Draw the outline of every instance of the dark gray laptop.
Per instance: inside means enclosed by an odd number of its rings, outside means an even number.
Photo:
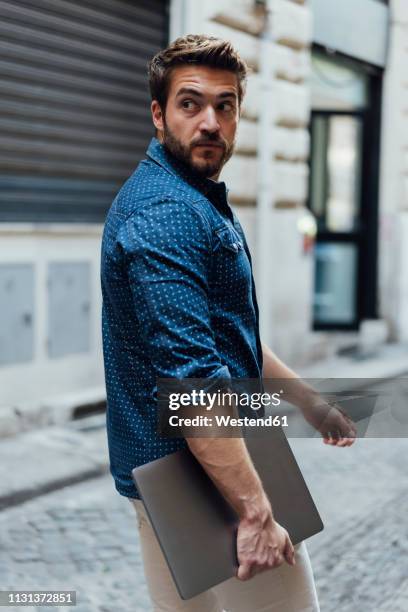
[[[237,517],[190,451],[185,449],[134,469],[132,475],[143,501],[181,598],[188,599],[236,575],[238,566],[236,554],[236,541]],[[292,543],[296,544],[322,530],[323,524],[283,430],[277,426],[261,436],[247,438],[246,442],[251,457],[263,483],[264,488],[271,502],[276,520],[288,530]]]

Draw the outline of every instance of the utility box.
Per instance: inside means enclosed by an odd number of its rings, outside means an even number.
[[[71,354],[88,352],[90,348],[90,337],[91,271],[89,262],[54,262],[49,264],[48,271],[48,353],[50,358],[56,358]]]
[[[8,263],[0,265],[0,365],[9,365],[32,360],[34,352],[34,266],[30,264]]]

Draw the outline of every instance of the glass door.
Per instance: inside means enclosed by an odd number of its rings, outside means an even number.
[[[373,313],[376,304],[369,304],[373,291],[367,287],[367,283],[375,282],[372,272],[365,275],[366,266],[374,264],[372,257],[369,265],[367,256],[376,242],[367,245],[367,236],[373,234],[377,203],[370,196],[367,158],[374,153],[368,149],[371,116],[369,110],[369,76],[345,63],[315,52],[313,56],[312,99],[312,110],[310,130],[311,143],[309,205],[317,221],[318,232],[315,248],[315,278],[313,312],[315,329],[357,329],[361,319]],[[367,212],[367,205],[373,210]]]
[[[315,275],[314,318],[321,325],[333,324],[353,326],[357,324],[357,306],[359,241],[361,228],[359,220],[360,214],[363,119],[360,115],[314,112],[311,121],[312,151],[310,193],[311,191],[310,206],[317,220],[318,230],[318,238],[315,249]]]

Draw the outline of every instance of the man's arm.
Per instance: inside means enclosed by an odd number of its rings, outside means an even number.
[[[262,342],[263,358],[263,377],[265,381],[269,379],[288,379],[292,381],[288,386],[288,392],[287,399],[300,409],[305,419],[321,432],[325,443],[340,447],[353,445],[356,434],[355,426],[349,418],[338,408],[330,407],[317,391],[304,381],[292,370],[278,358],[266,344]]]
[[[264,570],[279,566],[286,560],[291,565],[295,565],[294,549],[287,532],[274,518],[271,506],[249,455],[243,439],[239,438],[186,438],[190,449],[217,487],[237,513],[240,521],[237,536],[238,578],[245,580]]]
[[[127,271],[136,315],[141,324],[141,334],[145,341],[149,357],[157,378],[223,380],[231,378],[228,368],[223,364],[218,353],[212,327],[208,298],[207,281],[212,245],[209,229],[200,214],[189,203],[164,200],[140,206],[124,223],[119,237],[127,266]],[[239,564],[238,578],[248,579],[255,573],[282,563],[284,559],[292,563],[294,551],[287,532],[273,518],[271,508],[242,439],[236,438],[189,438],[185,435],[189,448],[225,497],[236,511],[240,520],[237,538],[237,548]]]

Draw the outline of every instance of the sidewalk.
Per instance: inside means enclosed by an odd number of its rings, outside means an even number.
[[[33,498],[69,485],[100,476],[108,472],[108,454],[104,414],[69,423],[64,426],[52,426],[0,440],[0,511],[7,507],[19,504]]]
[[[404,510],[408,502],[408,476],[403,459],[408,452],[408,439],[382,440],[362,439],[346,450],[329,447],[316,439],[291,439],[290,443],[326,528],[307,542],[315,577],[322,612],[404,612],[408,609],[407,552],[408,530]],[[135,514],[132,506],[115,491],[111,476],[107,475],[62,489],[0,512],[0,581],[4,590],[75,590],[77,594],[76,612],[152,612],[143,575],[140,545]],[[49,612],[49,608],[44,607],[27,609],[33,612]],[[61,606],[60,612],[68,610]]]
[[[109,465],[104,413],[89,417],[43,428],[0,439],[0,510],[64,487],[106,474],[109,470]],[[400,346],[384,346],[377,356],[359,361],[349,357],[341,357],[297,371],[304,378],[354,378],[358,386],[359,379],[392,378],[404,375],[408,372],[408,348]],[[54,422],[58,422],[56,415]]]
[[[302,378],[329,378],[360,379],[371,379],[380,378],[389,379],[408,375],[408,345],[394,344],[385,344],[379,348],[377,352],[372,356],[363,357],[355,356],[342,356],[319,362],[307,367],[298,369],[297,372]]]

